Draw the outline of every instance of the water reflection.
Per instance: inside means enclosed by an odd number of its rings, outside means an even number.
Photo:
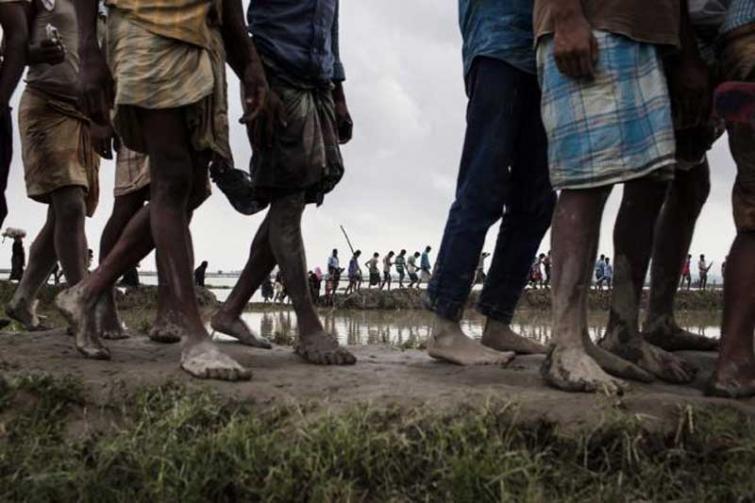
[[[410,347],[416,347],[428,338],[433,315],[425,311],[377,311],[327,310],[320,313],[325,327],[328,332],[336,335],[342,344],[356,345],[373,344],[386,344]],[[251,328],[259,331],[262,336],[282,343],[290,341],[296,335],[296,316],[292,310],[283,309],[258,312],[246,312],[244,318]],[[550,341],[552,334],[550,315],[546,313],[523,312],[514,319],[513,327],[516,331],[539,342],[546,343]],[[709,337],[719,337],[719,317],[714,313],[688,313],[679,317],[680,325],[691,332]],[[462,321],[462,326],[467,333],[478,339],[482,334],[485,318],[471,310]],[[607,322],[607,313],[596,312],[589,315],[588,320],[590,336],[595,340],[602,336]]]

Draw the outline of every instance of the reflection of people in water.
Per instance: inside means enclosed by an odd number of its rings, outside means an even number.
[[[263,312],[260,321],[260,335],[267,339],[271,339],[273,336],[274,320],[272,315],[267,312]]]

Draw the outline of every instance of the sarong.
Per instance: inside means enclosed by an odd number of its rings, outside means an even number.
[[[548,139],[548,152],[551,183],[555,189],[584,189],[621,183],[646,176],[663,168],[671,179],[675,160],[675,139],[668,88],[661,59],[656,46],[637,42],[625,37],[595,30],[595,34],[599,47],[599,58],[595,68],[595,79],[588,81],[569,78],[560,72],[553,56],[553,36],[543,37],[537,47],[538,75],[542,91],[542,116]]]
[[[87,215],[92,216],[97,206],[99,194],[98,174],[99,170],[99,158],[91,142],[89,120],[77,110],[75,104],[55,97],[39,90],[27,87],[22,96],[19,109],[19,127],[27,193],[31,199],[49,204],[51,192],[61,188],[71,186],[80,186],[85,190]]]
[[[297,81],[268,63],[266,69],[271,90],[279,96],[283,104],[285,127],[279,127],[275,136],[272,148],[263,147],[254,150],[251,163],[251,174],[254,198],[261,202],[261,208],[276,198],[296,192],[304,192],[306,203],[322,204],[325,195],[334,189],[345,173],[338,141],[335,107],[332,95],[332,86],[316,86]]]
[[[148,156],[128,149],[125,145],[121,145],[118,149],[116,162],[114,196],[119,197],[139,191],[150,185],[149,163]]]
[[[184,108],[187,127],[190,132],[193,147],[198,152],[211,152],[229,161],[233,158],[229,145],[227,95],[225,75],[225,54],[221,36],[217,27],[212,27],[209,47],[202,47],[151,32],[115,6],[109,10],[107,38],[108,59],[116,84],[114,123],[117,132],[126,146],[135,152],[146,153],[144,138],[134,107],[149,109],[165,109]]]

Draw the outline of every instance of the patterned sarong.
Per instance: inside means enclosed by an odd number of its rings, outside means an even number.
[[[279,196],[295,192],[304,192],[307,203],[321,204],[325,195],[334,189],[345,173],[339,145],[334,102],[331,86],[315,86],[299,82],[268,64],[266,69],[271,89],[279,96],[283,104],[285,127],[279,127],[272,148],[261,148],[254,150],[251,165],[252,185],[257,199],[264,205]]]
[[[639,43],[625,37],[595,30],[599,48],[595,79],[589,81],[571,79],[558,71],[553,54],[553,36],[542,37],[537,49],[538,74],[542,91],[542,118],[548,136],[550,177],[554,189],[582,189],[615,184],[646,176],[663,168],[669,178],[673,175],[673,166],[675,162],[675,141],[668,88],[661,60],[654,45]]]
[[[109,10],[107,37],[108,60],[116,83],[116,92],[114,124],[119,135],[127,147],[138,152],[146,153],[143,134],[134,108],[159,109],[185,108],[187,125],[192,137],[193,147],[199,152],[210,151],[228,160],[232,158],[229,143],[226,81],[225,76],[225,54],[219,29],[211,26],[209,47],[205,48],[160,35],[148,30],[116,7]]]
[[[74,104],[54,97],[42,91],[27,87],[22,95],[18,116],[27,191],[29,198],[49,204],[51,192],[67,186],[80,186],[86,190],[87,215],[92,216],[97,206],[99,194],[98,174],[99,168],[99,158],[91,142],[89,120],[79,112]]]

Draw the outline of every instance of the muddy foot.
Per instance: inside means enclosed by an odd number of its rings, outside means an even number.
[[[433,333],[427,344],[428,355],[436,359],[459,365],[507,365],[515,356],[514,352],[503,352],[490,349],[466,336],[461,329],[458,323],[440,319],[436,319],[433,329]]]
[[[122,322],[119,317],[113,293],[112,292],[102,296],[96,304],[95,309],[96,322],[103,339],[110,340],[115,340],[124,339],[129,337],[125,330]]]
[[[237,339],[240,343],[248,346],[265,349],[271,349],[272,345],[268,340],[254,333],[242,319],[229,317],[218,311],[213,317],[210,324],[213,330],[214,330]]]
[[[204,342],[190,346],[184,349],[181,358],[181,368],[191,375],[198,378],[205,379],[211,379],[229,381],[247,381],[251,379],[252,375],[251,370],[242,366],[229,356],[220,351],[215,345],[210,342]]]
[[[580,348],[562,348],[554,345],[550,350],[543,364],[541,372],[546,383],[558,389],[575,392],[593,392],[602,391],[608,394],[621,394],[627,387],[626,383],[609,375],[600,367],[596,361]]]
[[[745,398],[755,396],[755,365],[738,365],[731,363],[725,366],[724,370],[717,370],[714,374],[712,379],[705,391],[705,395],[728,398]]]
[[[49,330],[49,327],[42,324],[36,313],[36,309],[38,302],[35,300],[30,303],[20,301],[14,298],[7,305],[5,310],[8,317],[22,325],[26,331],[31,332]]]
[[[59,293],[55,300],[55,305],[74,330],[76,349],[84,356],[91,359],[110,360],[110,351],[102,345],[97,332],[96,320],[93,314],[94,308],[87,303],[82,287],[75,286]]]
[[[174,322],[165,320],[165,318],[158,313],[157,319],[151,328],[148,334],[149,339],[155,342],[166,344],[171,344],[181,342],[181,338],[184,333],[184,331],[182,327]]]
[[[646,341],[651,344],[667,351],[678,351],[682,350],[703,351],[714,351],[718,350],[720,343],[719,339],[715,339],[699,335],[694,334],[682,329],[672,320],[667,319],[650,325],[646,326],[646,330],[642,335]]]
[[[309,363],[320,365],[352,365],[356,363],[356,357],[344,348],[340,346],[335,338],[323,332],[319,332],[305,336],[300,336],[299,341],[295,348],[295,353]]]
[[[592,341],[587,341],[585,346],[586,352],[603,370],[612,375],[620,378],[649,383],[655,380],[653,375],[645,370],[634,364],[595,345]]]
[[[685,360],[647,342],[641,337],[634,337],[625,342],[621,342],[616,334],[608,334],[599,342],[602,348],[638,366],[664,381],[677,384],[686,384],[693,380],[697,370],[695,366]]]
[[[517,354],[545,354],[547,349],[544,345],[520,335],[511,330],[510,326],[492,319],[488,319],[481,341],[482,345],[497,351],[509,352],[513,352]]]

